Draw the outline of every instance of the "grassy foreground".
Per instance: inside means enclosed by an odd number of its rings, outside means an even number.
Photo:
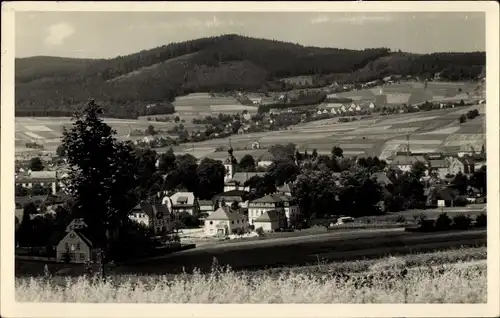
[[[470,248],[398,257],[390,257],[374,261],[367,261],[332,264],[320,264],[316,267],[284,269],[280,272],[261,271],[257,273],[235,272],[228,268],[224,269],[215,266],[210,274],[202,274],[198,272],[173,276],[141,276],[127,275],[111,277],[105,282],[94,279],[79,278],[57,282],[55,278],[50,279],[36,278],[16,278],[16,300],[34,302],[115,302],[148,303],[483,303],[487,301],[486,248]]]

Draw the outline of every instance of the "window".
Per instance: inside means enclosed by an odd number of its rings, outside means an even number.
[[[231,221],[231,224],[234,224],[234,221]]]
[[[80,243],[77,243],[76,246],[76,250],[80,250]]]
[[[160,232],[160,227],[157,227],[157,232]]]
[[[237,223],[239,223],[239,220],[237,220]]]
[[[70,253],[70,259],[74,261],[76,258],[76,257],[75,253]]]
[[[86,260],[85,259],[85,253],[80,253],[79,256],[80,261]]]
[[[209,224],[212,225],[213,223],[213,221],[210,221]]]

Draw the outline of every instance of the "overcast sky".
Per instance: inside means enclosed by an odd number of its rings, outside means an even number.
[[[387,47],[404,51],[419,53],[459,51],[485,51],[485,17],[483,13],[360,13],[300,13],[224,12],[176,13],[162,12],[17,12],[15,17],[16,21],[16,57],[22,57],[42,55],[72,57],[107,58],[128,54],[170,43],[210,36],[233,33],[255,37],[273,39],[315,46],[360,49],[371,47]]]

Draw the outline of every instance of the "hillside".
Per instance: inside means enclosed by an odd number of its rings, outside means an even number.
[[[125,56],[99,60],[40,57],[16,59],[16,116],[57,116],[66,115],[91,97],[99,101],[106,108],[107,116],[131,118],[145,114],[145,105],[157,102],[171,102],[178,96],[194,92],[221,92],[234,90],[257,91],[284,91],[296,88],[293,83],[280,81],[281,78],[308,75],[312,75],[311,87],[324,85],[336,81],[344,82],[363,81],[391,74],[432,76],[436,72],[441,72],[444,79],[457,80],[478,77],[485,64],[485,53],[440,53],[421,55],[393,52],[385,48],[353,50],[330,48],[307,47],[291,43],[232,35],[223,35],[167,45]]]

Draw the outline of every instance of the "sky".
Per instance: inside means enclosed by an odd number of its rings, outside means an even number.
[[[374,47],[387,47],[391,49],[417,53],[485,51],[485,14],[480,12],[388,12],[328,12],[324,13],[302,12],[33,12],[16,12],[15,19],[16,57],[40,56],[38,55],[84,58],[109,58],[129,54],[167,44],[204,37],[231,33],[290,42],[311,46],[359,49]]]

